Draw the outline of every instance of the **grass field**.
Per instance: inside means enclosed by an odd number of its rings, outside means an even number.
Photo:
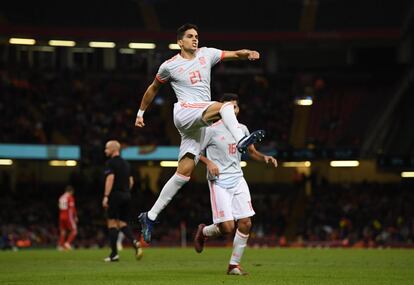
[[[0,253],[0,284],[173,284],[194,284],[198,285],[207,284],[367,284],[414,284],[414,250],[386,249],[382,250],[344,249],[247,249],[242,264],[246,271],[251,273],[247,276],[227,276],[225,273],[231,248],[208,248],[201,254],[195,253],[192,248],[183,249],[177,248],[151,248],[145,250],[144,258],[138,262],[134,259],[132,250],[126,249],[120,253],[121,260],[117,263],[103,263],[103,259],[108,253],[109,249],[91,250],[77,250],[69,252],[59,252],[55,250],[23,250],[16,252],[6,251]]]

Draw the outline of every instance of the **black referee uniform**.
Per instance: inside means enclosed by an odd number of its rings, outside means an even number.
[[[111,157],[106,163],[105,168],[105,177],[111,174],[115,175],[114,176],[114,182],[110,194],[108,198],[108,210],[107,214],[109,219],[114,219],[126,222],[129,219],[131,203],[130,182],[130,166],[128,162],[123,159],[119,156]]]

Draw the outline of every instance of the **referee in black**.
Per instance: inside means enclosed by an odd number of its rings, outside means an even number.
[[[115,140],[109,140],[105,146],[105,155],[110,159],[106,162],[105,169],[105,188],[102,203],[103,208],[107,210],[107,222],[111,251],[110,255],[103,260],[107,262],[114,262],[119,261],[117,246],[118,231],[122,231],[132,244],[132,245],[135,250],[136,259],[141,259],[143,254],[140,242],[135,239],[131,230],[127,223],[129,216],[131,197],[130,191],[134,183],[133,178],[130,174],[130,167],[127,161],[120,157],[120,143]]]

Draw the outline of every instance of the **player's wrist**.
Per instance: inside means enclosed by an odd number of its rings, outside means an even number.
[[[139,109],[137,113],[137,117],[143,117],[145,111],[140,109]]]

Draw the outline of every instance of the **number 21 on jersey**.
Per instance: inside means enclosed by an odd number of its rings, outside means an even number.
[[[194,84],[201,81],[201,76],[200,71],[196,70],[198,71],[194,71],[189,73],[190,77],[190,80],[192,84]]]

